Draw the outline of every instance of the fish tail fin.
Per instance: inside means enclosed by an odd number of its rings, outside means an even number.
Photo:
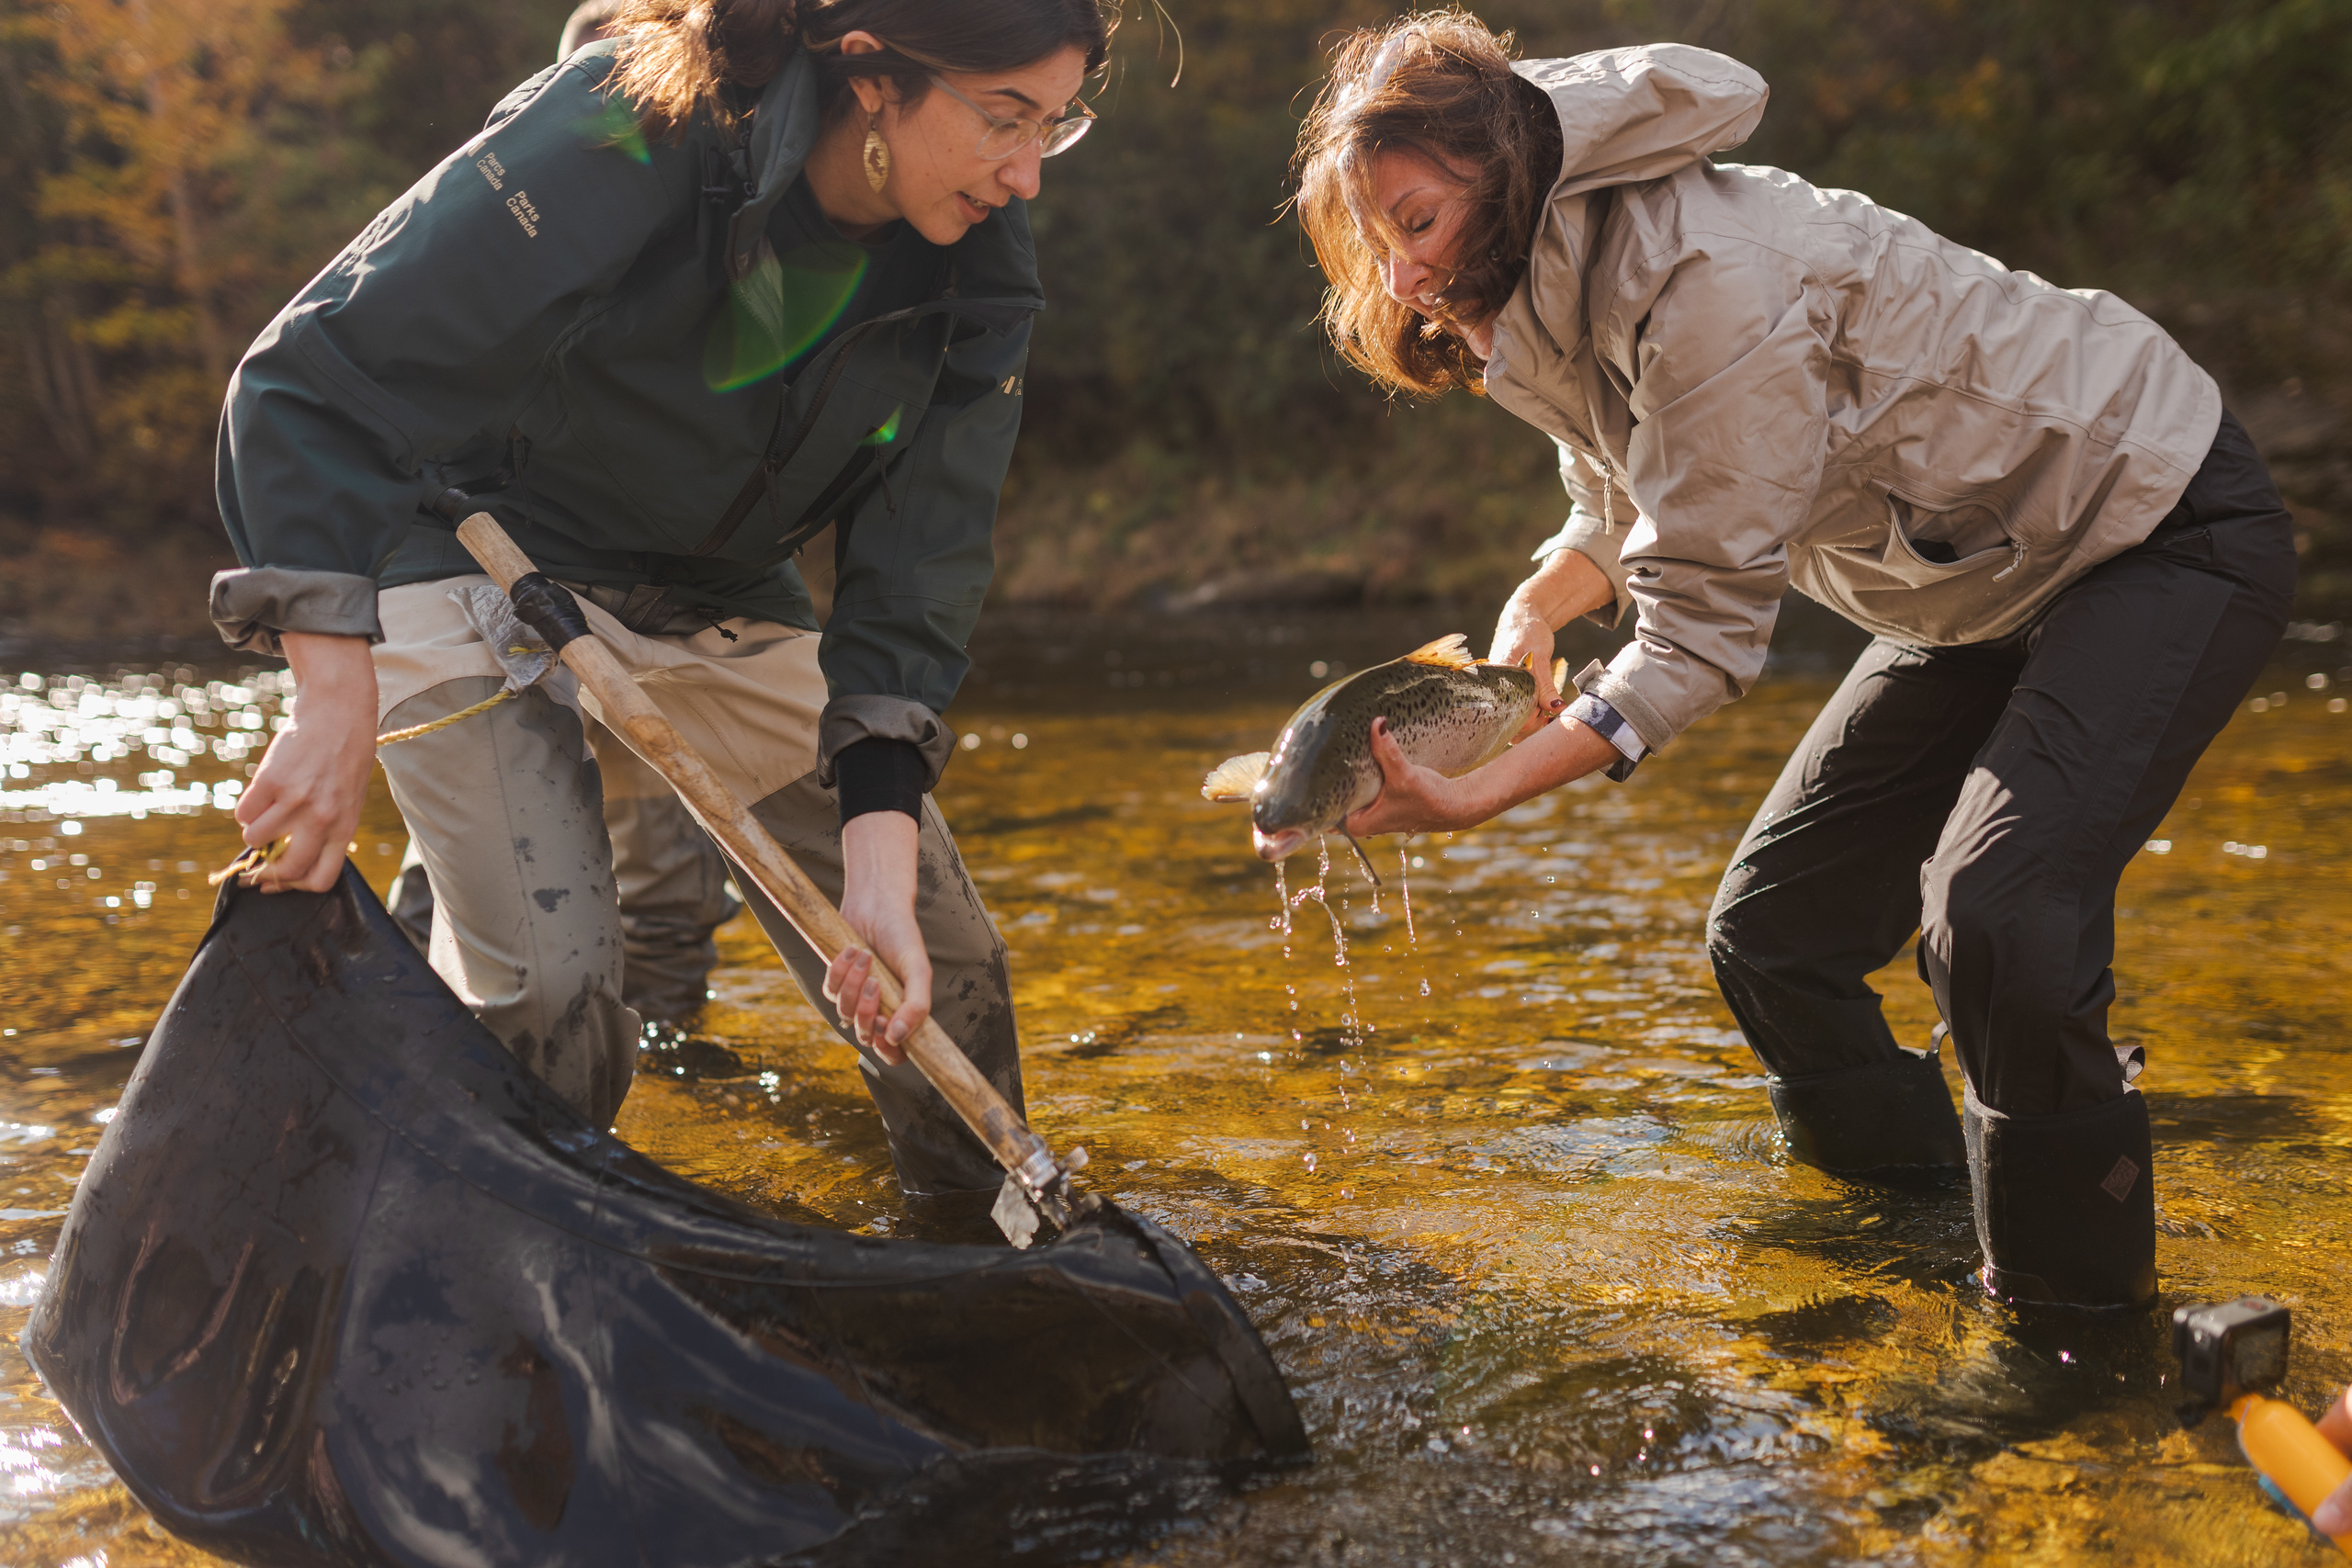
[[[1240,802],[1249,800],[1257,783],[1263,777],[1270,761],[1270,752],[1261,751],[1232,757],[1220,763],[1204,778],[1201,792],[1204,798],[1220,802]]]
[[[1406,661],[1448,669],[1461,669],[1478,662],[1476,657],[1470,653],[1465,634],[1454,633],[1430,642],[1405,656]]]
[[[1352,834],[1347,834],[1343,829],[1342,834],[1355,853],[1363,870],[1376,890],[1384,886],[1383,881],[1364,849]]]

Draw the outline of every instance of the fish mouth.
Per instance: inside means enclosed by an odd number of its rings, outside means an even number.
[[[1307,840],[1309,835],[1306,830],[1295,828],[1283,829],[1270,834],[1253,825],[1252,831],[1253,848],[1261,859],[1270,862],[1279,861],[1296,852]]]

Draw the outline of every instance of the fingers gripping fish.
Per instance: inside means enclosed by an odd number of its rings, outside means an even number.
[[[1372,722],[1385,717],[1391,733],[1408,760],[1452,777],[1465,773],[1500,753],[1535,711],[1536,683],[1528,665],[1494,664],[1470,655],[1464,636],[1453,633],[1402,658],[1360,671],[1323,688],[1289,718],[1271,751],[1235,756],[1219,764],[1203,782],[1205,799],[1250,803],[1255,851],[1265,861],[1282,860],[1318,835],[1337,831],[1346,837],[1377,886],[1381,879],[1343,822],[1379,795],[1382,775],[1372,749]],[[1554,667],[1555,689],[1566,689],[1566,661]]]

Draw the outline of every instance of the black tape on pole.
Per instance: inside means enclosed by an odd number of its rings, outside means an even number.
[[[590,636],[592,631],[572,592],[540,572],[534,571],[517,578],[508,592],[518,617],[559,654],[569,642]]]

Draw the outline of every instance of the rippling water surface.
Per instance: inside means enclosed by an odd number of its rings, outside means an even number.
[[[1343,850],[1318,885],[1311,854],[1290,863],[1288,925],[1237,809],[1201,802],[1198,778],[1226,754],[1260,748],[1326,665],[1389,656],[1448,626],[1216,625],[1188,629],[1037,625],[997,633],[956,720],[967,739],[939,795],[1013,950],[1034,1120],[1057,1144],[1086,1144],[1098,1186],[1191,1238],[1251,1311],[1301,1400],[1318,1457],[1132,1559],[1151,1563],[2267,1563],[2326,1558],[2262,1501],[2221,1428],[2177,1430],[2161,1319],[2041,1329],[1986,1305],[1965,1280],[1976,1259],[1964,1191],[1874,1190],[1791,1165],[1701,950],[1702,911],[1737,831],[1828,689],[1823,677],[1781,674],[1618,787],[1588,780],[1476,831],[1374,851],[1389,886],[1377,897]],[[2352,1373],[2352,1050],[2344,931],[2352,928],[2352,730],[2328,648],[2293,648],[2214,749],[2122,890],[2116,1033],[2149,1047],[2165,1303],[2260,1289],[2293,1303],[2299,1340],[2290,1395],[2312,1411]],[[232,792],[279,715],[270,671],[186,666],[24,674],[0,699],[0,1558],[27,1565],[209,1562],[159,1534],[46,1396],[13,1348],[85,1158],[209,909],[202,873],[233,853]],[[746,919],[736,922],[703,1031],[742,1060],[740,1077],[640,1076],[617,1128],[672,1168],[776,1212],[886,1234],[900,1221],[880,1130],[845,1053],[814,1021]],[[1905,956],[1881,978],[1900,1036],[1923,1043],[1935,1016]],[[357,857],[379,888],[395,866],[401,829],[379,794]]]

